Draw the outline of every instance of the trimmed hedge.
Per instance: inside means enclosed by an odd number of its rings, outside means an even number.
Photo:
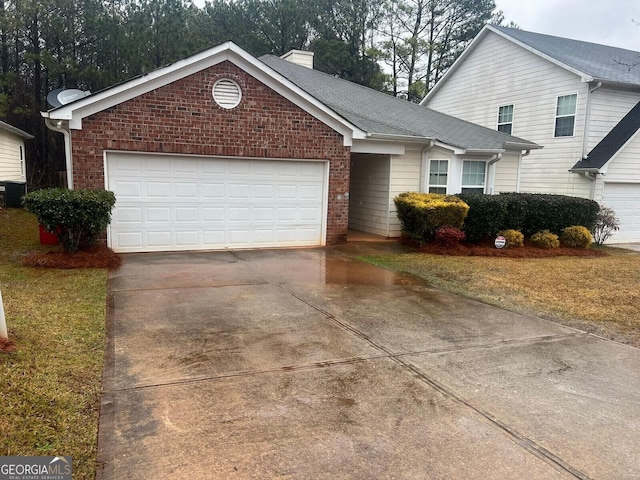
[[[548,194],[505,193],[498,195],[472,194],[457,194],[457,196],[470,206],[463,228],[470,242],[476,242],[495,237],[498,231],[511,229],[520,231],[527,237],[543,230],[548,230],[559,235],[563,229],[575,225],[582,225],[591,229],[595,223],[599,209],[598,203],[591,200],[575,197]]]
[[[520,248],[524,246],[524,235],[519,231],[511,229],[506,230],[497,232],[497,235],[502,236],[505,238],[506,243],[505,248]]]
[[[55,234],[66,252],[75,252],[94,244],[98,236],[105,230],[111,219],[111,212],[116,200],[113,192],[102,190],[43,189],[29,193],[23,199],[25,209],[34,214],[45,229]]]
[[[457,197],[441,194],[433,194],[410,192],[405,192],[394,198],[397,214],[401,224],[403,232],[419,245],[422,245],[433,239],[437,230],[442,227],[447,226],[462,228],[464,220],[470,207]]]
[[[558,248],[560,246],[560,242],[557,235],[553,233],[548,230],[543,230],[532,235],[531,240],[531,244],[539,248],[548,249]]]
[[[591,232],[586,228],[582,226],[571,226],[564,229],[563,230],[560,237],[561,244],[566,247],[573,248],[580,248],[584,249],[589,248],[593,242],[593,238]]]

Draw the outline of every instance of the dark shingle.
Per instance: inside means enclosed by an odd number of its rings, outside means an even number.
[[[497,150],[505,148],[505,141],[533,147],[538,147],[535,143],[471,123],[368,88],[315,70],[298,65],[271,55],[265,55],[259,59],[264,63],[341,116],[365,132],[372,134],[413,136],[417,139],[425,138],[433,139],[458,148],[485,150]]]
[[[593,170],[602,168],[626,143],[640,128],[640,101],[592,150],[587,157],[574,165],[571,170]]]
[[[599,81],[605,81],[635,85],[640,85],[640,65],[634,68],[640,61],[640,52],[614,47],[536,33],[510,28],[491,25],[490,28],[495,29],[512,38],[562,63]]]

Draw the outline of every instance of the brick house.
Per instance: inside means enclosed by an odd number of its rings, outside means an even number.
[[[425,164],[431,155],[457,166],[461,174],[469,160],[485,167],[474,188],[501,190],[510,186],[491,183],[500,166],[506,173],[516,168],[524,152],[539,146],[527,141],[449,117],[310,69],[312,53],[295,51],[282,59],[268,55],[258,60],[229,42],[148,74],[43,113],[47,127],[65,136],[68,186],[72,188],[113,190],[117,200],[106,241],[116,252],[130,252],[331,245],[346,242],[348,227],[389,237],[400,234],[392,199],[400,191],[436,188],[433,179],[424,178]]]

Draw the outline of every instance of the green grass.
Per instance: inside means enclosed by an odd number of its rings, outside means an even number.
[[[17,347],[13,353],[0,353],[0,455],[69,455],[73,457],[74,479],[95,478],[99,401],[105,337],[106,291],[107,271],[102,269],[62,270],[25,267],[21,265],[21,258],[29,252],[51,250],[39,244],[37,224],[32,215],[17,209],[0,209],[0,283],[9,335]]]
[[[607,248],[608,256],[532,258],[512,258],[447,256],[418,253],[366,256],[358,259],[394,270],[409,272],[427,280],[434,286],[491,304],[522,313],[551,317],[567,324],[640,347],[640,253],[614,248]]]

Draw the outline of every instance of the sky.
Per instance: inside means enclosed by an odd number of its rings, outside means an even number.
[[[640,22],[640,0],[611,0],[607,1],[589,0],[495,0],[497,9],[502,10],[505,16],[505,23],[514,22],[523,30],[546,34],[640,51],[640,28],[634,21]]]

